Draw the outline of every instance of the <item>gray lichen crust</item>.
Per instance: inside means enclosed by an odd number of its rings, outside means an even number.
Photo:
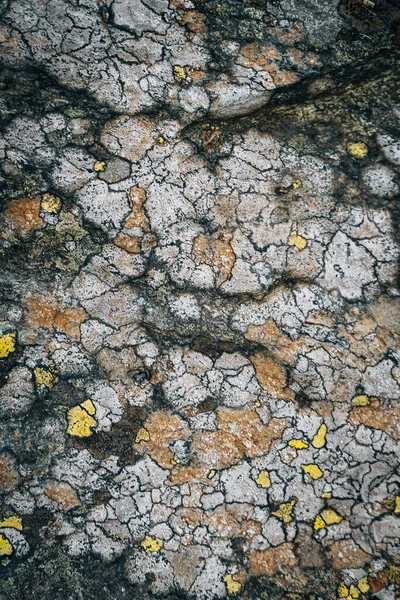
[[[398,284],[400,167],[399,12],[397,0],[211,0],[0,0],[0,170],[0,600],[214,600],[232,597],[244,600],[333,600],[337,598],[398,600],[400,591],[400,478],[398,468],[400,429],[400,304]]]

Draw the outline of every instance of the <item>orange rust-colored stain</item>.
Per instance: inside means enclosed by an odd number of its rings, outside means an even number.
[[[272,576],[280,570],[280,566],[292,566],[297,564],[297,558],[294,552],[294,545],[291,543],[284,543],[276,547],[261,551],[251,551],[249,554],[249,563],[252,574],[257,575],[267,575]]]
[[[384,409],[378,399],[374,399],[366,406],[355,407],[351,410],[349,420],[352,425],[362,424],[368,427],[384,431],[396,438],[400,438],[400,407],[392,406]]]
[[[25,325],[34,329],[41,327],[50,331],[58,330],[63,332],[72,340],[77,342],[80,338],[80,325],[87,317],[86,312],[81,308],[73,307],[62,303],[49,294],[36,294],[27,298],[25,303],[26,311],[24,318]]]
[[[255,367],[257,379],[261,386],[267,393],[276,398],[294,398],[294,392],[287,388],[287,377],[285,367],[277,361],[277,360],[263,352],[260,352],[251,357],[251,359]]]
[[[32,231],[40,229],[44,227],[45,223],[40,216],[41,196],[36,196],[34,197],[26,197],[11,201],[7,204],[4,212],[4,216],[6,223],[13,231],[16,236],[23,236]]]
[[[230,244],[232,237],[231,232],[219,232],[209,236],[202,234],[196,237],[193,243],[192,253],[195,265],[206,264],[212,267],[216,280],[217,287],[221,285],[228,279],[236,260],[235,254]]]
[[[64,510],[69,510],[80,504],[79,499],[75,491],[69,483],[61,481],[63,482],[53,482],[48,485],[44,493],[48,497],[56,502]]]

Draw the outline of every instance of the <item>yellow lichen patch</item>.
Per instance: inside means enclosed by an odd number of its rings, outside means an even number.
[[[297,498],[292,498],[291,502],[286,503],[282,503],[277,511],[271,513],[275,516],[281,519],[285,524],[290,523],[293,519],[292,515],[294,507],[297,502]]]
[[[328,499],[332,498],[332,493],[330,492],[324,492],[321,494],[321,498],[326,499]]]
[[[302,185],[302,183],[300,179],[295,179],[297,180],[293,180],[291,185],[292,189],[296,190],[297,189]]]
[[[136,436],[135,443],[139,443],[142,441],[146,441],[146,442],[150,440],[150,435],[148,431],[144,428],[140,428]]]
[[[90,415],[94,415],[96,411],[96,409],[93,403],[89,398],[88,400],[84,401],[80,406],[84,408],[89,414]]]
[[[58,373],[54,365],[50,365],[48,369],[40,367],[36,367],[34,370],[34,373],[36,385],[44,385],[50,389],[57,383],[58,379]]]
[[[337,513],[332,509],[326,509],[321,512],[321,516],[324,521],[327,525],[331,525],[340,523],[343,519],[343,517]]]
[[[153,538],[147,535],[141,543],[141,545],[146,552],[157,552],[161,550],[163,546],[163,540],[162,540],[158,538]]]
[[[370,590],[370,586],[368,582],[368,577],[366,576],[359,580],[357,584],[358,588],[362,593],[366,593]]]
[[[305,473],[309,474],[311,478],[315,480],[321,478],[323,475],[323,471],[315,464],[303,464],[301,466]]]
[[[368,151],[368,147],[365,143],[361,142],[352,142],[354,143],[349,143],[347,146],[347,151],[353,158],[362,159],[367,155]]]
[[[349,595],[349,590],[347,586],[346,586],[344,582],[342,582],[338,587],[338,597],[341,598],[347,598]]]
[[[260,486],[264,488],[269,488],[271,485],[271,481],[268,472],[264,470],[265,471],[261,471],[255,481]]]
[[[16,343],[16,333],[6,333],[0,337],[0,359],[5,358],[10,354],[15,351]]]
[[[4,536],[0,534],[0,556],[9,556],[13,553],[13,548],[11,544]]]
[[[48,193],[46,193],[41,196],[41,209],[49,213],[55,214],[59,212],[61,208],[62,204],[61,199]]]
[[[12,516],[4,519],[0,522],[0,528],[4,528],[8,527],[16,529],[20,531],[22,530],[22,521],[21,517],[16,516]]]
[[[317,531],[326,527],[326,523],[325,522],[320,515],[317,515],[314,521],[313,527],[315,531]]]
[[[210,471],[207,476],[210,480],[211,479],[215,476],[216,471],[214,470],[210,470]]]
[[[389,573],[388,578],[390,583],[396,584],[400,584],[400,567],[393,565],[389,565]]]
[[[326,441],[326,438],[327,428],[325,424],[322,424],[318,430],[312,441],[312,445],[316,448],[321,448],[325,445]]]
[[[294,246],[298,248],[299,250],[303,250],[306,246],[307,244],[307,240],[303,237],[299,235],[298,235],[296,231],[292,231],[289,236],[287,242],[289,246]]]
[[[352,400],[352,405],[355,406],[366,406],[370,404],[370,400],[367,395],[358,395],[360,396],[355,396]]]
[[[187,75],[184,67],[177,65],[176,64],[173,68],[174,77],[177,82],[179,82],[184,81],[187,77]]]
[[[93,433],[91,429],[97,425],[96,421],[92,416],[95,412],[95,408],[92,402],[89,400],[81,404],[70,409],[69,410],[67,415],[68,423],[67,433],[72,436],[79,437],[89,437]]]
[[[307,443],[302,440],[298,439],[293,439],[288,442],[288,444],[289,446],[299,450],[301,449],[305,449],[309,447]]]
[[[351,598],[356,599],[358,599],[360,595],[360,592],[354,584],[351,584],[349,590]]]
[[[100,172],[104,171],[106,167],[106,163],[103,161],[96,161],[93,168],[96,172]]]
[[[229,575],[224,576],[223,580],[225,584],[227,591],[229,595],[235,595],[240,592],[241,588],[241,584],[233,579],[232,575],[228,574]]]

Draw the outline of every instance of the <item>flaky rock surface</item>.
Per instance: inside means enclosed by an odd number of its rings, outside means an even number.
[[[400,436],[400,300],[398,288],[400,127],[399,69],[400,11],[398,0],[0,0],[0,600],[214,600],[232,597],[245,600],[333,600],[337,598],[396,600],[400,592],[400,481],[398,463]]]

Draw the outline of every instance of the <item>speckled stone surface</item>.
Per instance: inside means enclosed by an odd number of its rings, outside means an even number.
[[[398,285],[400,168],[400,119],[399,74],[400,6],[398,0],[192,0],[0,0],[0,600],[334,600],[338,598],[396,600],[400,597],[400,302]]]

